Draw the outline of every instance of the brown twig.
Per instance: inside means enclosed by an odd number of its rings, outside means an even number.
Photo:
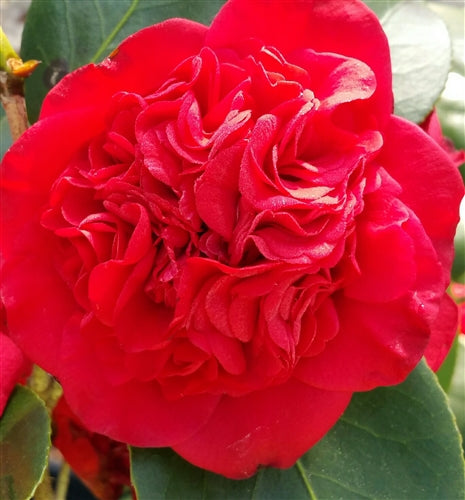
[[[5,71],[0,71],[0,98],[7,117],[13,141],[19,138],[28,127],[28,123],[26,107],[23,88],[23,79]]]

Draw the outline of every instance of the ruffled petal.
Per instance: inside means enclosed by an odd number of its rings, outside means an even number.
[[[206,44],[215,48],[235,48],[249,38],[258,38],[268,45],[276,46],[285,57],[297,49],[308,48],[321,52],[330,52],[358,59],[366,63],[375,73],[377,81],[376,100],[380,114],[380,118],[386,120],[393,108],[391,71],[389,49],[386,37],[376,16],[368,7],[358,0],[303,0],[288,1],[274,0],[266,2],[254,0],[231,0],[223,7],[213,21],[206,38]]]
[[[95,134],[99,127],[98,121],[91,121],[83,128],[80,121],[87,115],[85,110],[70,113],[66,117],[58,116],[43,120],[28,130],[9,150],[2,161],[0,181],[0,197],[2,201],[0,252],[3,257],[1,291],[8,313],[10,334],[37,364],[48,370],[54,366],[64,325],[75,307],[75,302],[49,257],[57,251],[56,242],[51,234],[41,226],[39,220],[43,206],[49,195],[50,187],[78,149]],[[36,338],[37,331],[41,332],[40,343]]]

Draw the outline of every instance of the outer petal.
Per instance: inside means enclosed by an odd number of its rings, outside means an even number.
[[[223,398],[208,423],[190,439],[173,447],[174,450],[193,464],[234,479],[246,478],[254,474],[259,466],[272,466],[280,468],[291,467],[297,459],[322,437],[335,423],[349,403],[352,394],[348,392],[331,392],[318,390],[291,378],[287,383],[245,396],[237,398],[227,397]]]
[[[251,37],[259,38],[266,44],[274,46],[286,56],[297,49],[310,48],[319,52],[331,52],[355,58],[367,63],[374,71],[377,79],[376,99],[382,118],[386,119],[391,112],[393,103],[391,90],[392,84],[389,49],[386,37],[376,16],[360,0],[291,0],[287,1],[277,0],[231,0],[221,10],[213,21],[206,39],[206,44],[212,47],[234,47]]]
[[[38,210],[48,198],[50,187],[57,177],[66,167],[71,159],[81,147],[85,145],[89,140],[100,132],[103,126],[103,120],[91,119],[88,108],[82,108],[63,115],[53,116],[47,119],[41,120],[25,132],[20,139],[13,144],[4,157],[1,164],[0,191],[2,202],[2,248],[7,245],[11,245],[11,232],[19,232],[23,230],[22,223],[32,222],[36,223],[39,215]]]
[[[171,446],[188,438],[206,422],[216,407],[219,397],[209,394],[175,400],[166,400],[156,382],[136,379],[117,385],[108,381],[102,368],[96,347],[89,339],[83,339],[77,321],[73,319],[66,332],[66,340],[63,344],[63,356],[58,377],[66,395],[69,406],[75,412],[90,431],[101,433],[113,439],[137,446],[151,446],[156,447]],[[124,372],[124,365],[119,368]]]
[[[12,338],[31,359],[48,371],[55,373],[64,326],[73,312],[75,307],[74,299],[66,288],[50,262],[48,262],[47,245],[41,246],[40,242],[36,240],[37,248],[31,247],[30,252],[36,252],[31,255],[23,256],[12,261],[2,268],[2,289],[3,299],[8,312],[9,333]]]
[[[10,394],[20,378],[25,374],[26,370],[25,368],[29,366],[20,350],[6,334],[0,332],[0,416],[2,415]]]
[[[59,112],[66,112],[82,108],[84,104],[94,109],[98,116],[104,116],[110,96],[119,91],[134,92],[143,95],[154,90],[165,81],[170,72],[187,57],[196,53],[202,48],[207,27],[192,21],[183,19],[171,19],[141,30],[124,40],[114,52],[99,65],[92,64],[82,67],[64,78],[53,88],[44,101],[40,117],[43,118]]]
[[[357,247],[357,256],[362,274],[346,289],[345,293],[353,298],[369,302],[374,301],[391,300],[405,293],[415,281],[416,268],[414,258],[414,247],[411,237],[402,228],[393,225],[381,231],[376,228],[366,228],[364,232],[360,232]]]
[[[339,315],[340,330],[337,336],[327,344],[324,351],[315,357],[302,360],[296,369],[296,376],[307,383],[329,390],[366,391],[379,386],[394,385],[402,382],[420,360],[428,341],[430,331],[426,322],[420,320],[417,312],[409,311],[406,299],[384,304],[369,304],[341,297],[335,304]]]
[[[401,118],[393,116],[390,121],[385,136],[385,144],[378,160],[395,180],[402,186],[403,191],[399,198],[416,213],[432,242],[444,267],[444,274],[448,277],[453,257],[453,241],[456,227],[459,220],[459,206],[464,193],[463,182],[449,155],[430,137],[417,126]]]
[[[424,354],[430,368],[434,371],[438,370],[448,353],[450,349],[457,331],[458,321],[458,315],[457,306],[447,294],[444,294],[438,315],[433,325],[430,340]]]
[[[2,204],[0,251],[2,258],[2,268],[1,295],[8,312],[9,330],[11,336],[35,362],[52,371],[64,326],[75,306],[74,300],[58,275],[50,258],[54,251],[53,237],[40,226],[39,220],[42,206],[48,197],[50,186],[74,154],[99,128],[98,120],[88,122],[84,128],[81,120],[87,115],[85,110],[72,112],[64,116],[55,116],[41,121],[27,131],[12,147],[5,156],[1,166],[0,193]]]

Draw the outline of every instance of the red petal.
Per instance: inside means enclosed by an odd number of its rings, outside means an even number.
[[[430,340],[424,354],[429,366],[433,371],[437,371],[448,354],[457,331],[458,321],[458,317],[457,306],[447,294],[444,294],[438,315],[433,325]]]
[[[137,446],[150,446],[154,447],[171,446],[190,437],[194,433],[206,422],[216,407],[219,397],[213,395],[187,396],[177,400],[166,400],[156,382],[130,381],[120,385],[111,384],[107,379],[90,338],[84,338],[76,321],[66,331],[66,341],[63,346],[63,355],[61,370],[58,376],[63,387],[70,407],[90,431],[101,433],[113,439]]]
[[[370,302],[387,301],[395,299],[406,293],[415,282],[416,276],[415,247],[411,237],[402,227],[394,224],[386,228],[381,228],[367,224],[363,231],[359,228],[358,232],[356,258],[360,268],[361,275],[345,289],[346,295],[356,299]]]
[[[0,416],[1,416],[11,393],[14,387],[24,375],[26,371],[25,368],[29,366],[24,357],[21,351],[9,337],[0,331],[0,333],[0,389]]]
[[[46,242],[35,240],[37,247],[32,247],[29,254],[20,254],[19,258],[8,262],[1,270],[2,278],[2,290],[3,298],[8,315],[9,334],[30,359],[51,373],[55,372],[60,349],[64,326],[75,311],[76,305],[73,297],[48,259],[54,252]]]
[[[203,428],[188,440],[173,447],[175,451],[193,464],[234,479],[248,478],[255,473],[258,467],[269,466],[284,468],[292,466],[298,458],[320,439],[336,422],[350,401],[351,393],[345,392],[331,392],[319,390],[293,379],[284,384],[237,398],[223,397],[211,418]]]
[[[18,235],[19,239],[19,246],[23,246],[21,234],[31,232],[30,224],[39,224],[39,220],[45,201],[49,196],[50,187],[57,177],[68,165],[71,159],[82,146],[98,133],[103,123],[96,119],[88,119],[88,110],[84,109],[71,112],[65,116],[55,116],[39,122],[24,133],[19,141],[15,142],[3,159],[1,167],[0,184],[0,195],[2,202],[1,234],[2,238],[0,243],[2,254],[7,258],[9,248],[17,244],[13,236]],[[35,252],[32,248],[26,252]],[[84,120],[87,125],[82,126]]]
[[[44,101],[40,117],[42,118],[55,114],[82,108],[85,103],[97,116],[104,116],[110,104],[110,97],[118,91],[135,92],[144,95],[157,89],[160,84],[164,82],[171,71],[186,58],[197,53],[202,47],[207,28],[195,22],[183,19],[170,19],[164,22],[146,28],[125,39],[112,55],[98,65],[90,64],[68,75],[53,88]]]
[[[376,16],[359,0],[294,0],[284,1],[276,0],[265,2],[246,0],[231,0],[225,5],[214,19],[206,38],[206,44],[215,48],[222,47],[233,48],[250,38],[258,38],[268,45],[274,46],[286,57],[297,49],[309,48],[319,52],[330,52],[356,58],[368,64],[375,71],[377,82],[376,99],[382,119],[386,119],[392,110],[391,71],[389,49],[386,37]]]
[[[448,276],[453,257],[453,241],[457,224],[459,220],[459,205],[464,193],[463,183],[458,170],[453,164],[449,156],[428,136],[417,126],[401,118],[393,116],[390,121],[385,137],[385,143],[381,153],[377,160],[402,187],[402,192],[399,198],[416,213],[432,242],[444,267],[444,274]]]
[[[407,298],[386,304],[368,304],[341,297],[335,304],[339,315],[340,329],[336,337],[328,343],[322,353],[314,357],[301,360],[296,370],[296,376],[307,383],[329,390],[363,391],[372,389],[378,386],[394,385],[402,382],[421,359],[429,337],[429,329],[418,311],[413,310]]]
[[[207,162],[204,173],[195,184],[195,191],[196,205],[199,214],[209,227],[217,232],[226,239],[230,239],[237,219],[238,185],[239,168],[244,148],[242,144],[237,144],[219,152],[211,161]]]

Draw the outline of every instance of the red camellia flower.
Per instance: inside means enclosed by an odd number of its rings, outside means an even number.
[[[289,467],[333,426],[348,404],[353,393],[403,381],[425,353],[432,369],[438,367],[448,350],[457,324],[457,310],[446,294],[463,183],[448,154],[417,126],[390,114],[393,108],[389,52],[386,38],[375,15],[359,0],[254,1],[230,0],[209,26],[174,18],[129,36],[102,64],[85,66],[64,78],[45,99],[39,121],[6,154],[2,169],[3,230],[3,293],[11,334],[29,356],[61,381],[70,407],[89,429],[137,446],[170,447],[194,464],[232,478],[249,477],[261,466]]]

